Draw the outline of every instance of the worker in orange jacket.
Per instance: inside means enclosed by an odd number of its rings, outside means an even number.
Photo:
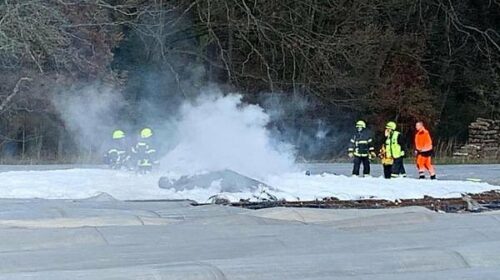
[[[433,146],[431,137],[429,131],[424,127],[423,122],[416,122],[415,147],[415,151],[417,168],[419,173],[419,179],[425,179],[425,171],[427,170],[430,174],[430,179],[436,179],[436,175],[435,170],[431,162],[431,158],[433,155]]]

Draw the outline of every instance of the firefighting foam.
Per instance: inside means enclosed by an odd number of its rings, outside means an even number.
[[[11,198],[80,199],[96,196],[104,192],[119,200],[178,199],[188,199],[203,203],[210,202],[211,196],[218,195],[230,201],[236,202],[241,199],[257,201],[263,190],[280,200],[284,199],[288,201],[311,200],[334,197],[344,200],[366,199],[370,198],[396,200],[401,199],[421,198],[426,195],[438,198],[460,197],[462,193],[479,193],[499,188],[497,186],[485,183],[450,180],[421,180],[406,178],[402,178],[387,180],[379,177],[367,178],[360,178],[324,173],[307,176],[302,172],[289,173],[269,176],[261,181],[264,186],[257,182],[255,187],[244,183],[242,188],[234,188],[229,189],[217,179],[211,182],[204,181],[198,186],[192,186],[188,184],[182,190],[178,185],[164,189],[158,187],[158,180],[161,174],[153,173],[145,175],[137,175],[133,173],[106,169],[93,169],[73,168],[73,169],[17,171],[0,172],[0,198]],[[174,182],[182,178],[181,174],[170,173],[163,174]],[[441,166],[442,173],[450,173],[456,166]],[[188,183],[210,176],[194,176]],[[498,166],[490,172],[498,172]]]

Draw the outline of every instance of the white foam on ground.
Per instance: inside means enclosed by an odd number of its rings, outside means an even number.
[[[391,200],[417,198],[421,198],[425,195],[440,198],[445,198],[460,197],[462,193],[478,193],[500,188],[496,186],[486,183],[477,183],[464,181],[440,180],[419,180],[411,178],[403,178],[389,179],[371,177],[367,178],[349,177],[342,175],[325,174],[319,175],[307,176],[297,173],[293,173],[280,176],[272,176],[265,182],[275,187],[286,193],[288,198],[299,197],[301,200],[328,197],[336,197],[342,200],[348,200],[364,198],[377,198]]]
[[[159,189],[158,184],[159,174],[152,174],[140,176],[133,173],[101,169],[71,169],[69,170],[35,171],[14,171],[0,173],[0,198],[7,198],[81,199],[90,197],[103,193],[107,193],[120,200],[151,199],[190,199],[202,203],[209,201],[210,197],[220,193],[220,186],[215,182],[208,188],[195,188],[191,190],[177,191],[170,189]],[[326,197],[336,197],[343,200],[365,198],[375,198],[391,200],[413,198],[421,198],[425,195],[442,198],[459,197],[461,193],[477,193],[500,188],[486,183],[455,181],[437,181],[409,179],[404,178],[387,180],[382,178],[356,178],[329,174],[306,176],[302,173],[286,173],[288,174],[269,176],[264,182],[280,191],[268,191],[280,199],[295,200],[310,200]],[[241,192],[221,194],[226,198],[232,201],[251,198],[259,195],[260,191],[253,193],[241,189]],[[178,178],[179,174],[167,174],[172,178]]]

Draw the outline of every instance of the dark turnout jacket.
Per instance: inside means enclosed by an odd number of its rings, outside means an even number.
[[[373,142],[371,134],[368,130],[364,129],[360,131],[356,131],[356,133],[352,136],[350,140],[350,144],[348,150],[349,153],[353,153],[355,157],[368,157],[371,152],[374,152],[374,149]]]

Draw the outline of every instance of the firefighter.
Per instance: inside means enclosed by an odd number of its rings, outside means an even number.
[[[366,123],[362,120],[356,121],[356,131],[350,140],[350,145],[348,149],[348,157],[353,158],[353,165],[352,176],[359,176],[360,170],[360,165],[363,164],[363,176],[370,176],[370,160],[376,156],[374,152],[374,148],[372,144],[372,139],[371,134],[366,128]]]
[[[385,143],[385,149],[386,157],[393,159],[393,162],[391,176],[393,178],[400,177],[406,177],[406,172],[404,167],[403,160],[405,153],[403,149],[404,144],[403,139],[400,132],[396,131],[396,122],[391,121],[386,124],[385,134],[386,138]]]
[[[109,166],[114,169],[119,169],[124,166],[126,166],[127,160],[128,162],[130,156],[127,152],[127,142],[126,135],[124,131],[120,129],[117,129],[112,132],[112,147],[108,151],[105,156],[106,161]]]
[[[156,154],[156,150],[152,146],[152,140],[153,132],[151,128],[146,127],[140,131],[139,140],[136,145],[132,147],[132,151],[137,164],[137,172],[142,173],[146,173],[152,171],[153,165],[157,163]]]
[[[428,171],[431,179],[436,179],[436,175],[435,170],[431,162],[431,158],[433,155],[433,146],[431,137],[429,131],[424,127],[423,122],[420,121],[416,123],[415,146],[415,152],[417,168],[419,173],[419,179],[425,179],[425,171]]]

